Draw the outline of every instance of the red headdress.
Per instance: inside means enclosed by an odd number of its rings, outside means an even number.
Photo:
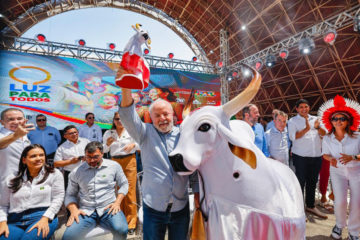
[[[334,99],[331,99],[326,102],[320,107],[318,111],[318,115],[328,131],[330,132],[332,128],[331,119],[333,115],[338,113],[346,116],[350,119],[349,123],[350,124],[350,129],[353,131],[357,131],[358,128],[360,123],[360,104],[352,100],[341,97],[343,96],[336,95]]]

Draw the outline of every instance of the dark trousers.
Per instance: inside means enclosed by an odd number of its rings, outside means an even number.
[[[70,171],[68,171],[64,170],[64,179],[65,191],[66,191],[68,184]]]
[[[295,169],[295,173],[301,186],[302,192],[305,197],[305,203],[307,207],[311,208],[315,207],[315,191],[322,162],[322,157],[304,157],[297,155],[293,153],[293,162]],[[304,193],[304,187],[305,189],[305,194]]]
[[[188,231],[190,218],[189,209],[189,204],[186,205],[184,209],[176,212],[170,212],[170,210],[165,212],[160,212],[153,209],[143,203],[143,215],[144,219],[143,228],[143,240],[161,240],[165,239],[166,228],[168,228],[168,240],[186,240]]]

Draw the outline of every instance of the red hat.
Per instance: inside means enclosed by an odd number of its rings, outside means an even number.
[[[320,107],[318,111],[318,115],[328,131],[330,132],[332,129],[331,118],[336,114],[342,114],[346,116],[352,121],[348,122],[351,124],[350,129],[353,131],[357,131],[358,128],[360,123],[360,104],[355,101],[348,99],[341,97],[343,96],[336,95],[334,99],[331,99],[326,102]]]

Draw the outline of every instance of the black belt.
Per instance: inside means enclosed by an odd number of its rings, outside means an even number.
[[[122,159],[133,155],[136,153],[131,153],[133,154],[122,155],[112,156],[113,159]]]
[[[169,211],[170,213],[170,211],[172,207],[173,203],[169,203],[166,209],[167,214]]]

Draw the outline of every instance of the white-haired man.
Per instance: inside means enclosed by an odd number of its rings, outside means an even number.
[[[173,110],[171,104],[165,100],[159,99],[153,102],[150,106],[149,111],[153,124],[143,123],[136,112],[130,89],[122,89],[122,99],[119,111],[120,117],[123,124],[126,129],[139,145],[141,149],[141,156],[144,174],[142,183],[144,223],[143,226],[143,235],[145,240],[153,239],[158,240],[164,239],[167,226],[168,227],[169,239],[179,240],[186,239],[189,225],[189,209],[187,185],[189,178],[188,176],[180,176],[172,169],[168,155],[175,147],[179,138],[179,128],[173,125]],[[192,184],[194,192],[198,192],[197,180],[196,175],[192,180]],[[195,197],[197,204],[198,198],[198,193]]]

